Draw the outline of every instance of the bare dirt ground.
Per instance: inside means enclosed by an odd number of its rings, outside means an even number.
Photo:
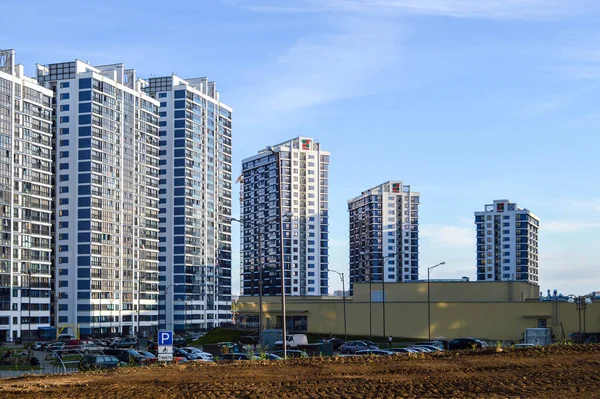
[[[599,397],[600,377],[600,345],[541,348],[511,349],[498,353],[494,349],[466,352],[448,352],[418,357],[403,356],[350,358],[346,357],[301,359],[282,362],[240,362],[224,364],[190,363],[183,365],[156,366],[145,368],[128,368],[110,372],[95,372],[56,376],[30,376],[0,381],[0,398],[149,398],[325,398],[338,399],[371,398],[571,398],[587,398]]]

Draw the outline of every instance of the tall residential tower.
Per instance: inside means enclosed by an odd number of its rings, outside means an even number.
[[[266,149],[253,156],[242,161],[242,239],[241,295],[258,295],[262,286],[262,295],[280,295],[282,288],[281,266],[284,265],[286,296],[328,295],[328,182],[329,152],[323,151],[320,144],[310,138],[298,137]]]
[[[492,204],[485,205],[485,211],[475,213],[475,220],[477,235],[477,281],[523,281],[538,284],[538,242],[539,218],[529,210],[518,208],[516,204],[505,199],[503,200],[494,200]]]
[[[389,181],[365,191],[359,196],[348,201],[349,221],[350,291],[352,296],[354,282],[397,282],[418,280],[419,270],[419,233],[418,210],[420,199],[420,193],[411,191],[411,186],[405,184],[401,181]]]
[[[232,321],[231,304],[231,254],[232,148],[232,108],[221,102],[215,83],[204,78],[184,79],[173,76],[150,78],[146,92],[159,101],[160,123],[160,251],[161,291],[161,303],[160,326],[169,330],[210,329],[223,323]]]
[[[52,146],[52,91],[41,87],[35,80],[25,77],[22,65],[15,65],[15,52],[11,50],[0,50],[0,342],[37,336],[38,327],[50,326],[52,237],[52,175],[53,171]]]
[[[116,333],[127,335],[139,332],[149,335],[156,331],[158,311],[158,205],[159,165],[158,102],[143,92],[144,81],[136,79],[135,71],[118,64],[95,67],[80,61],[38,66],[37,81],[54,91],[56,173],[55,212],[56,217],[54,273],[58,310],[58,326],[78,329],[83,336]]]

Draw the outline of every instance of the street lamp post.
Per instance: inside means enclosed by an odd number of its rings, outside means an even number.
[[[31,268],[26,270],[22,270],[20,274],[28,276],[27,282],[28,302],[28,319],[27,340],[28,342],[31,341],[31,279],[33,271]],[[20,314],[22,318],[22,300],[23,290],[21,287],[20,304]],[[21,331],[21,341],[23,341],[23,331]],[[21,280],[21,286],[23,286],[23,282]]]
[[[428,308],[427,312],[428,318],[428,340],[431,340],[431,308],[430,287],[430,275],[431,271],[437,267],[444,265],[445,265],[445,262],[442,262],[430,267],[428,267],[427,284],[427,298]]]
[[[102,337],[102,302],[103,294],[101,291],[99,294],[99,307],[98,326],[98,334],[101,339]]]
[[[332,269],[328,269],[325,271],[337,273],[340,277],[342,282],[342,290],[343,304],[344,326],[344,339],[347,343],[347,329],[346,308],[346,301],[345,286],[344,273]]]
[[[142,280],[150,274],[149,272],[141,272],[143,273],[138,272],[138,279],[137,300],[137,331],[138,343],[141,336],[140,331],[140,317],[141,313],[140,304],[141,284]]]
[[[166,331],[168,326],[167,323],[167,299],[168,289],[175,286],[179,286],[183,285],[187,285],[183,283],[174,283],[174,284],[167,285],[163,291],[164,293],[164,306],[165,311],[164,313],[165,319],[165,323],[164,327]],[[159,323],[160,321],[160,310],[159,312]]]
[[[219,272],[218,265],[218,255],[215,259],[215,264],[213,272],[213,279],[214,277],[213,286],[214,306],[216,311],[216,315],[215,313],[216,318],[214,324],[215,327],[219,327],[220,322],[219,315],[219,294],[218,289],[219,291],[218,277],[219,275],[218,270]]]
[[[269,218],[257,224],[259,232],[258,235],[258,259],[259,281],[259,317],[258,336],[259,344],[262,345],[262,315],[263,277],[263,268],[262,245],[262,236],[269,225],[274,222],[278,221],[277,216],[272,218]],[[282,260],[282,314],[285,315],[285,293],[284,264]],[[229,220],[238,222],[243,225],[243,224],[250,223],[241,219],[233,217]],[[294,215],[290,213],[285,214],[282,218],[290,218]],[[283,319],[284,343],[285,341],[285,319]],[[284,347],[284,355],[287,353]]]
[[[585,320],[587,305],[592,304],[594,299],[589,295],[578,296],[571,294],[567,295],[568,299],[568,303],[576,303],[576,308],[578,312],[578,343],[582,343],[585,339],[586,330],[585,325]],[[583,313],[583,332],[582,329],[582,311]]]
[[[187,330],[187,301],[185,300],[179,299],[175,302],[183,303],[184,307],[184,332],[188,331]]]
[[[386,274],[385,267],[385,262],[389,259],[394,258],[399,254],[395,253],[394,254],[388,255],[382,258],[382,309],[383,313],[382,316],[383,322],[382,320],[383,326],[383,336],[385,340],[386,334],[386,310],[385,305],[386,301],[385,282],[385,272]]]
[[[382,332],[384,339],[386,336],[386,309],[385,304],[386,300],[385,295],[385,262],[389,259],[394,258],[399,254],[395,253],[394,254],[388,255],[382,258],[382,265],[381,263],[382,271]],[[372,282],[373,276],[372,269],[372,265],[369,263],[368,267],[369,271],[369,319],[370,339],[372,339]],[[360,252],[360,255],[368,255],[368,252]],[[370,259],[367,261],[370,262]]]
[[[369,339],[372,340],[372,269],[370,264],[368,265],[369,275]],[[360,252],[361,257],[368,254],[367,252]],[[363,280],[364,282],[364,278],[363,276]]]

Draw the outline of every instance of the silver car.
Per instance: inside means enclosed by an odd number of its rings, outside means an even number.
[[[351,353],[355,353],[358,351],[371,349],[374,350],[380,349],[377,346],[373,345],[369,345],[368,343],[361,341],[351,341],[344,344],[340,347],[340,353],[350,354]]]

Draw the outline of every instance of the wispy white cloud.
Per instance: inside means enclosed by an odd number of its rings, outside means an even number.
[[[244,93],[238,93],[237,108],[245,112],[244,119],[255,119],[267,116],[271,120],[275,116],[344,99],[376,93],[389,87],[390,80],[380,78],[393,67],[398,66],[401,58],[402,33],[397,23],[380,19],[358,18],[343,18],[327,28],[327,32],[316,32],[297,39],[288,49],[263,67],[252,84],[244,88]]]
[[[424,224],[420,226],[420,237],[426,239],[431,242],[431,247],[458,248],[474,248],[475,244],[475,230],[466,226],[460,225]]]
[[[580,232],[584,230],[596,229],[600,228],[600,221],[588,221],[566,220],[561,221],[552,221],[544,223],[543,224],[542,228],[544,232],[557,233],[575,233]]]
[[[463,18],[525,19],[558,17],[579,14],[596,8],[596,4],[591,0],[293,0],[226,0],[227,2],[244,6],[261,12],[308,12],[329,10],[380,13],[394,12],[416,14],[439,15]]]

